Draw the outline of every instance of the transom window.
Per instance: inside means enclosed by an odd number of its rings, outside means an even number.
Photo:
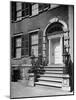
[[[59,32],[63,31],[63,25],[62,24],[58,22],[55,22],[53,23],[48,27],[46,31],[47,31],[47,34],[55,32]]]

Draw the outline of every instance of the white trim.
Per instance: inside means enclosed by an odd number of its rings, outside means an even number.
[[[21,36],[23,32],[19,32],[21,33],[16,33],[11,36],[12,37],[17,36]]]
[[[63,30],[64,32],[68,30],[68,26],[67,25],[64,21],[59,19],[59,17],[55,17],[51,19],[51,21],[50,19],[48,24],[45,28],[43,34],[43,36],[45,36],[47,28],[52,24],[52,23],[57,22],[61,23],[63,26]]]
[[[57,38],[58,37],[62,37],[64,35],[62,34],[58,34],[54,35],[48,36],[48,39]]]
[[[56,18],[54,18],[48,21],[51,23],[57,22],[58,20],[57,16]]]
[[[51,46],[51,40],[49,38],[49,65],[51,64],[50,60],[51,62],[51,52],[50,54]]]
[[[37,30],[33,30],[26,33],[31,33],[41,30],[39,29],[35,29]]]

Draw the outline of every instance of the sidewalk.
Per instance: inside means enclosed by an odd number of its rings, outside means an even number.
[[[60,95],[66,95],[73,94],[73,92],[67,92],[62,90],[58,88],[48,87],[39,86],[31,87],[26,87],[22,85],[18,82],[14,82],[14,84],[12,81],[11,86],[11,98],[15,98],[28,97],[32,97],[45,96],[53,96],[57,95],[55,96]]]

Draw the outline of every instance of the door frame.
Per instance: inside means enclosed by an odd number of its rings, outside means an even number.
[[[62,49],[61,52],[62,50],[61,54],[63,55],[63,40],[62,41],[63,34],[58,34],[54,35],[48,36],[49,44],[49,61],[48,65],[49,65],[53,64],[51,62],[51,39],[60,38],[60,44]],[[63,56],[62,57],[62,65],[63,63]]]

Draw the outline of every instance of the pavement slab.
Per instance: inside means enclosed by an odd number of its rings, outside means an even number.
[[[26,97],[34,97],[47,96],[51,96],[64,95],[70,95],[74,93],[72,92],[70,92],[64,91],[59,88],[50,87],[38,86],[33,86],[35,87],[31,86],[26,87],[23,85],[19,83],[21,82],[13,82],[9,83],[11,84],[11,91],[10,92],[11,96],[10,94],[11,98],[19,98],[23,97],[21,98]]]

